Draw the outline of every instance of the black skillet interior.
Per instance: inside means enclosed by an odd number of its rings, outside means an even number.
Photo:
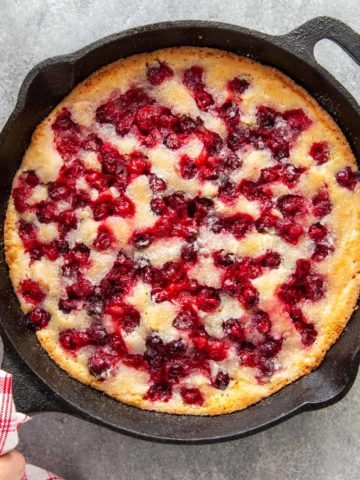
[[[322,68],[315,61],[312,50],[317,41],[323,38],[329,38],[340,44],[360,64],[360,36],[343,23],[327,17],[320,17],[312,20],[286,35],[275,37],[230,25],[197,21],[183,21],[143,27],[123,32],[104,39],[76,53],[48,60],[35,67],[26,78],[20,91],[18,102],[0,137],[0,177],[1,221],[2,225],[12,181],[34,128],[76,84],[98,68],[119,58],[146,51],[172,46],[191,45],[216,47],[249,56],[263,63],[277,67],[307,89],[336,120],[344,131],[358,159],[360,159],[360,138],[359,133],[360,109],[351,95]],[[11,285],[1,248],[0,273],[0,323],[6,338],[5,368],[15,373],[15,396],[19,409],[26,411],[59,411],[71,413],[125,433],[157,441],[193,443],[211,442],[238,438],[268,427],[304,410],[320,408],[338,400],[345,395],[354,381],[359,362],[360,328],[359,313],[355,314],[339,340],[330,350],[321,366],[311,374],[295,382],[269,398],[243,411],[218,417],[178,416],[143,411],[120,403],[72,379],[55,365],[40,347],[34,334],[28,332],[21,321],[22,315]]]

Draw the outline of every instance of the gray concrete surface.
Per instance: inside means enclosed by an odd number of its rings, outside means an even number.
[[[354,480],[360,477],[360,405],[359,401],[360,385],[359,379],[346,398],[336,405],[320,411],[304,414],[261,434],[231,443],[207,446],[174,446],[154,444],[132,439],[71,417],[59,414],[40,414],[22,428],[20,447],[30,462],[50,469],[69,480],[169,480],[223,480],[227,479],[260,480]],[[229,22],[275,34],[285,33],[306,20],[318,15],[331,15],[341,19],[360,32],[360,3],[356,0],[308,0],[304,1],[264,0],[181,0],[0,0],[0,127],[4,123],[15,103],[18,88],[27,71],[38,62],[50,56],[70,52],[106,35],[136,25],[171,19],[208,19]],[[334,73],[359,101],[360,97],[360,70],[336,47],[328,41],[322,41],[316,48],[316,54],[321,62]]]

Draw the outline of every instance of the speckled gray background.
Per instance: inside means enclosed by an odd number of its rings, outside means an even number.
[[[303,414],[261,434],[235,442],[206,446],[177,446],[153,444],[127,437],[65,415],[57,414],[40,414],[21,429],[20,449],[25,453],[29,462],[48,468],[69,480],[203,480],[230,480],[234,479],[251,480],[358,480],[360,470],[360,381],[358,380],[346,398],[336,405],[320,411]],[[104,36],[129,27],[157,21],[177,19],[209,19],[233,23],[275,34],[285,33],[306,20],[319,15],[330,15],[341,19],[360,32],[360,2],[356,0],[295,0],[291,1],[277,0],[208,0],[0,0],[0,126],[2,126],[14,106],[19,86],[28,70],[39,61],[54,55],[68,53]],[[316,48],[316,55],[323,64],[332,71],[360,102],[360,70],[335,45],[323,40]]]

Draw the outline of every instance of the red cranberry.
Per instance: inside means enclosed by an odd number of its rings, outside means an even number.
[[[189,265],[193,265],[196,263],[197,259],[197,251],[193,244],[187,244],[182,247],[181,252],[181,258],[184,262],[185,263]]]
[[[124,156],[119,153],[116,149],[106,144],[100,151],[100,161],[102,165],[102,169],[103,173],[113,175],[117,175],[122,174],[125,162]]]
[[[135,205],[127,196],[123,195],[119,197],[116,200],[114,207],[114,214],[117,215],[124,217],[131,217],[134,215],[135,211]]]
[[[312,122],[302,109],[292,109],[285,111],[282,115],[287,122],[291,129],[297,134],[307,129],[311,126]]]
[[[317,223],[312,224],[309,229],[308,234],[311,239],[315,241],[320,241],[324,239],[328,232],[326,227],[321,224],[322,223],[317,222]]]
[[[313,324],[306,321],[305,317],[300,308],[296,306],[292,306],[289,313],[294,325],[296,329],[301,335],[302,342],[304,346],[308,347],[312,345],[316,339],[317,333]]]
[[[272,251],[268,251],[259,259],[260,263],[263,267],[273,269],[278,268],[281,262],[281,258],[279,254],[279,253]]]
[[[87,331],[85,329],[81,330],[72,329],[68,329],[63,331],[59,334],[59,338],[60,344],[65,350],[76,350],[80,348],[89,344],[90,343]]]
[[[207,287],[203,287],[196,297],[196,301],[198,308],[206,312],[212,312],[217,309],[220,304],[220,297],[218,292],[213,288]]]
[[[172,323],[174,327],[178,329],[179,330],[189,330],[193,328],[198,319],[198,317],[196,313],[193,309],[189,308],[184,308],[174,319]]]
[[[223,250],[219,250],[221,251],[215,251],[213,254],[214,264],[216,267],[225,268],[233,264],[235,260],[233,255]]]
[[[157,198],[153,198],[150,203],[151,210],[157,215],[161,215],[165,213],[166,211],[166,205],[163,199],[159,197]]]
[[[173,71],[167,63],[163,61],[159,61],[155,64],[148,65],[147,70],[147,78],[150,84],[154,86],[158,86],[165,81],[173,77],[174,75]]]
[[[305,198],[300,195],[296,195],[288,194],[280,197],[277,202],[277,207],[286,218],[292,218],[298,215],[304,214],[307,210]]]
[[[109,249],[114,241],[114,237],[111,231],[108,227],[104,225],[100,225],[98,229],[98,233],[96,238],[94,241],[94,248],[99,251],[103,251]]]
[[[241,94],[245,92],[250,85],[249,81],[245,79],[241,79],[237,77],[234,77],[233,79],[228,82],[227,87],[232,93]]]
[[[108,353],[101,349],[98,349],[93,353],[89,359],[88,363],[88,367],[89,371],[92,375],[96,377],[103,376],[115,364],[116,358],[113,353]]]
[[[254,223],[253,219],[250,215],[242,213],[238,213],[230,217],[226,217],[226,224],[228,225],[227,229],[238,239],[243,238],[252,228]]]
[[[166,190],[167,186],[166,187],[166,182],[162,179],[154,174],[149,174],[148,179],[149,177],[149,183],[150,187],[153,192],[160,192]]]
[[[129,172],[134,174],[136,175],[140,175],[149,172],[151,165],[149,161],[147,156],[146,156],[140,152],[136,151],[135,151],[130,154],[129,160],[127,166]]]
[[[302,226],[296,223],[288,222],[279,222],[276,226],[277,231],[281,238],[282,238],[289,243],[293,244],[297,244],[300,237],[303,235],[304,231]]]
[[[58,181],[56,182],[50,183],[48,186],[48,193],[50,198],[56,202],[67,199],[71,193],[67,185]]]
[[[28,325],[35,329],[37,331],[42,329],[46,327],[50,321],[51,317],[49,313],[43,309],[39,307],[36,307],[28,316]]]
[[[198,388],[192,388],[182,387],[181,390],[181,395],[184,403],[192,405],[197,405],[202,406],[205,400],[201,392]]]
[[[126,333],[130,333],[139,325],[140,321],[140,314],[136,308],[131,305],[129,305],[122,303],[117,303],[115,302],[106,307],[105,312],[111,315],[113,319],[117,322]]]
[[[229,180],[228,180],[222,184],[219,188],[218,195],[221,200],[226,203],[230,203],[234,201],[237,197],[238,195],[238,191],[237,187],[235,183]]]
[[[313,143],[310,149],[309,154],[316,162],[319,165],[326,163],[329,159],[329,147],[327,142],[323,141],[321,142],[317,142]]]
[[[183,155],[180,160],[179,164],[181,176],[186,179],[189,179],[194,178],[197,172],[197,167],[194,161],[190,159],[187,155]]]
[[[258,219],[256,220],[255,225],[256,228],[259,233],[271,233],[274,228],[275,227],[278,220],[278,217],[267,211],[264,211]]]
[[[231,101],[227,101],[219,108],[218,109],[218,114],[221,119],[227,124],[229,130],[235,128],[235,127],[239,122],[240,115],[239,114],[239,109],[236,104],[232,103]]]
[[[151,234],[147,233],[136,233],[134,236],[133,242],[134,246],[138,249],[142,249],[146,248],[150,245],[152,241],[152,237]]]
[[[57,219],[59,226],[61,232],[65,233],[72,229],[75,229],[77,226],[77,219],[75,213],[71,210],[61,212],[58,216]]]
[[[41,201],[35,207],[36,215],[39,222],[48,224],[56,219],[56,204],[55,202],[51,202]]]
[[[44,300],[46,295],[44,291],[43,291],[38,283],[30,279],[26,279],[21,281],[19,288],[19,292],[26,302],[34,305],[38,305],[40,303]]]
[[[344,169],[336,174],[336,179],[339,185],[350,190],[354,190],[359,180],[359,174],[358,172],[353,170],[349,166]]]
[[[270,332],[271,328],[271,322],[269,316],[265,311],[258,309],[253,314],[251,318],[258,332],[262,334],[267,334]]]
[[[266,129],[270,129],[274,127],[275,125],[276,120],[280,115],[280,113],[274,109],[270,107],[264,106],[258,106],[257,109],[256,117],[258,125],[262,128]]]
[[[168,402],[172,394],[172,390],[171,385],[163,381],[155,384],[150,387],[144,398],[145,400],[158,401]]]
[[[257,290],[253,285],[249,283],[249,284],[244,287],[241,292],[239,299],[242,304],[247,308],[250,308],[254,306],[258,303],[259,298],[259,294]]]
[[[232,341],[239,342],[243,341],[245,337],[245,331],[243,325],[242,325],[240,320],[232,318],[225,321],[222,326],[224,331],[226,334]]]
[[[332,206],[330,201],[328,192],[325,190],[320,190],[312,199],[313,208],[313,212],[315,216],[321,218],[325,216],[331,212]]]
[[[320,243],[316,243],[315,245],[315,249],[311,257],[312,259],[316,261],[320,261],[324,260],[327,256],[333,252],[334,248],[330,245]]]
[[[79,299],[85,299],[91,296],[94,290],[94,287],[88,280],[81,276],[79,276],[77,280],[71,285],[66,288],[67,293],[70,300]]]

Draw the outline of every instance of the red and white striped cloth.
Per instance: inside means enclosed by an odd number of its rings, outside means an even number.
[[[12,375],[5,372],[0,369],[0,456],[6,454],[17,446],[18,442],[18,428],[30,419],[30,417],[16,411],[13,399],[12,390]],[[61,478],[47,471],[31,465],[26,465],[26,473],[22,480],[61,480]]]

